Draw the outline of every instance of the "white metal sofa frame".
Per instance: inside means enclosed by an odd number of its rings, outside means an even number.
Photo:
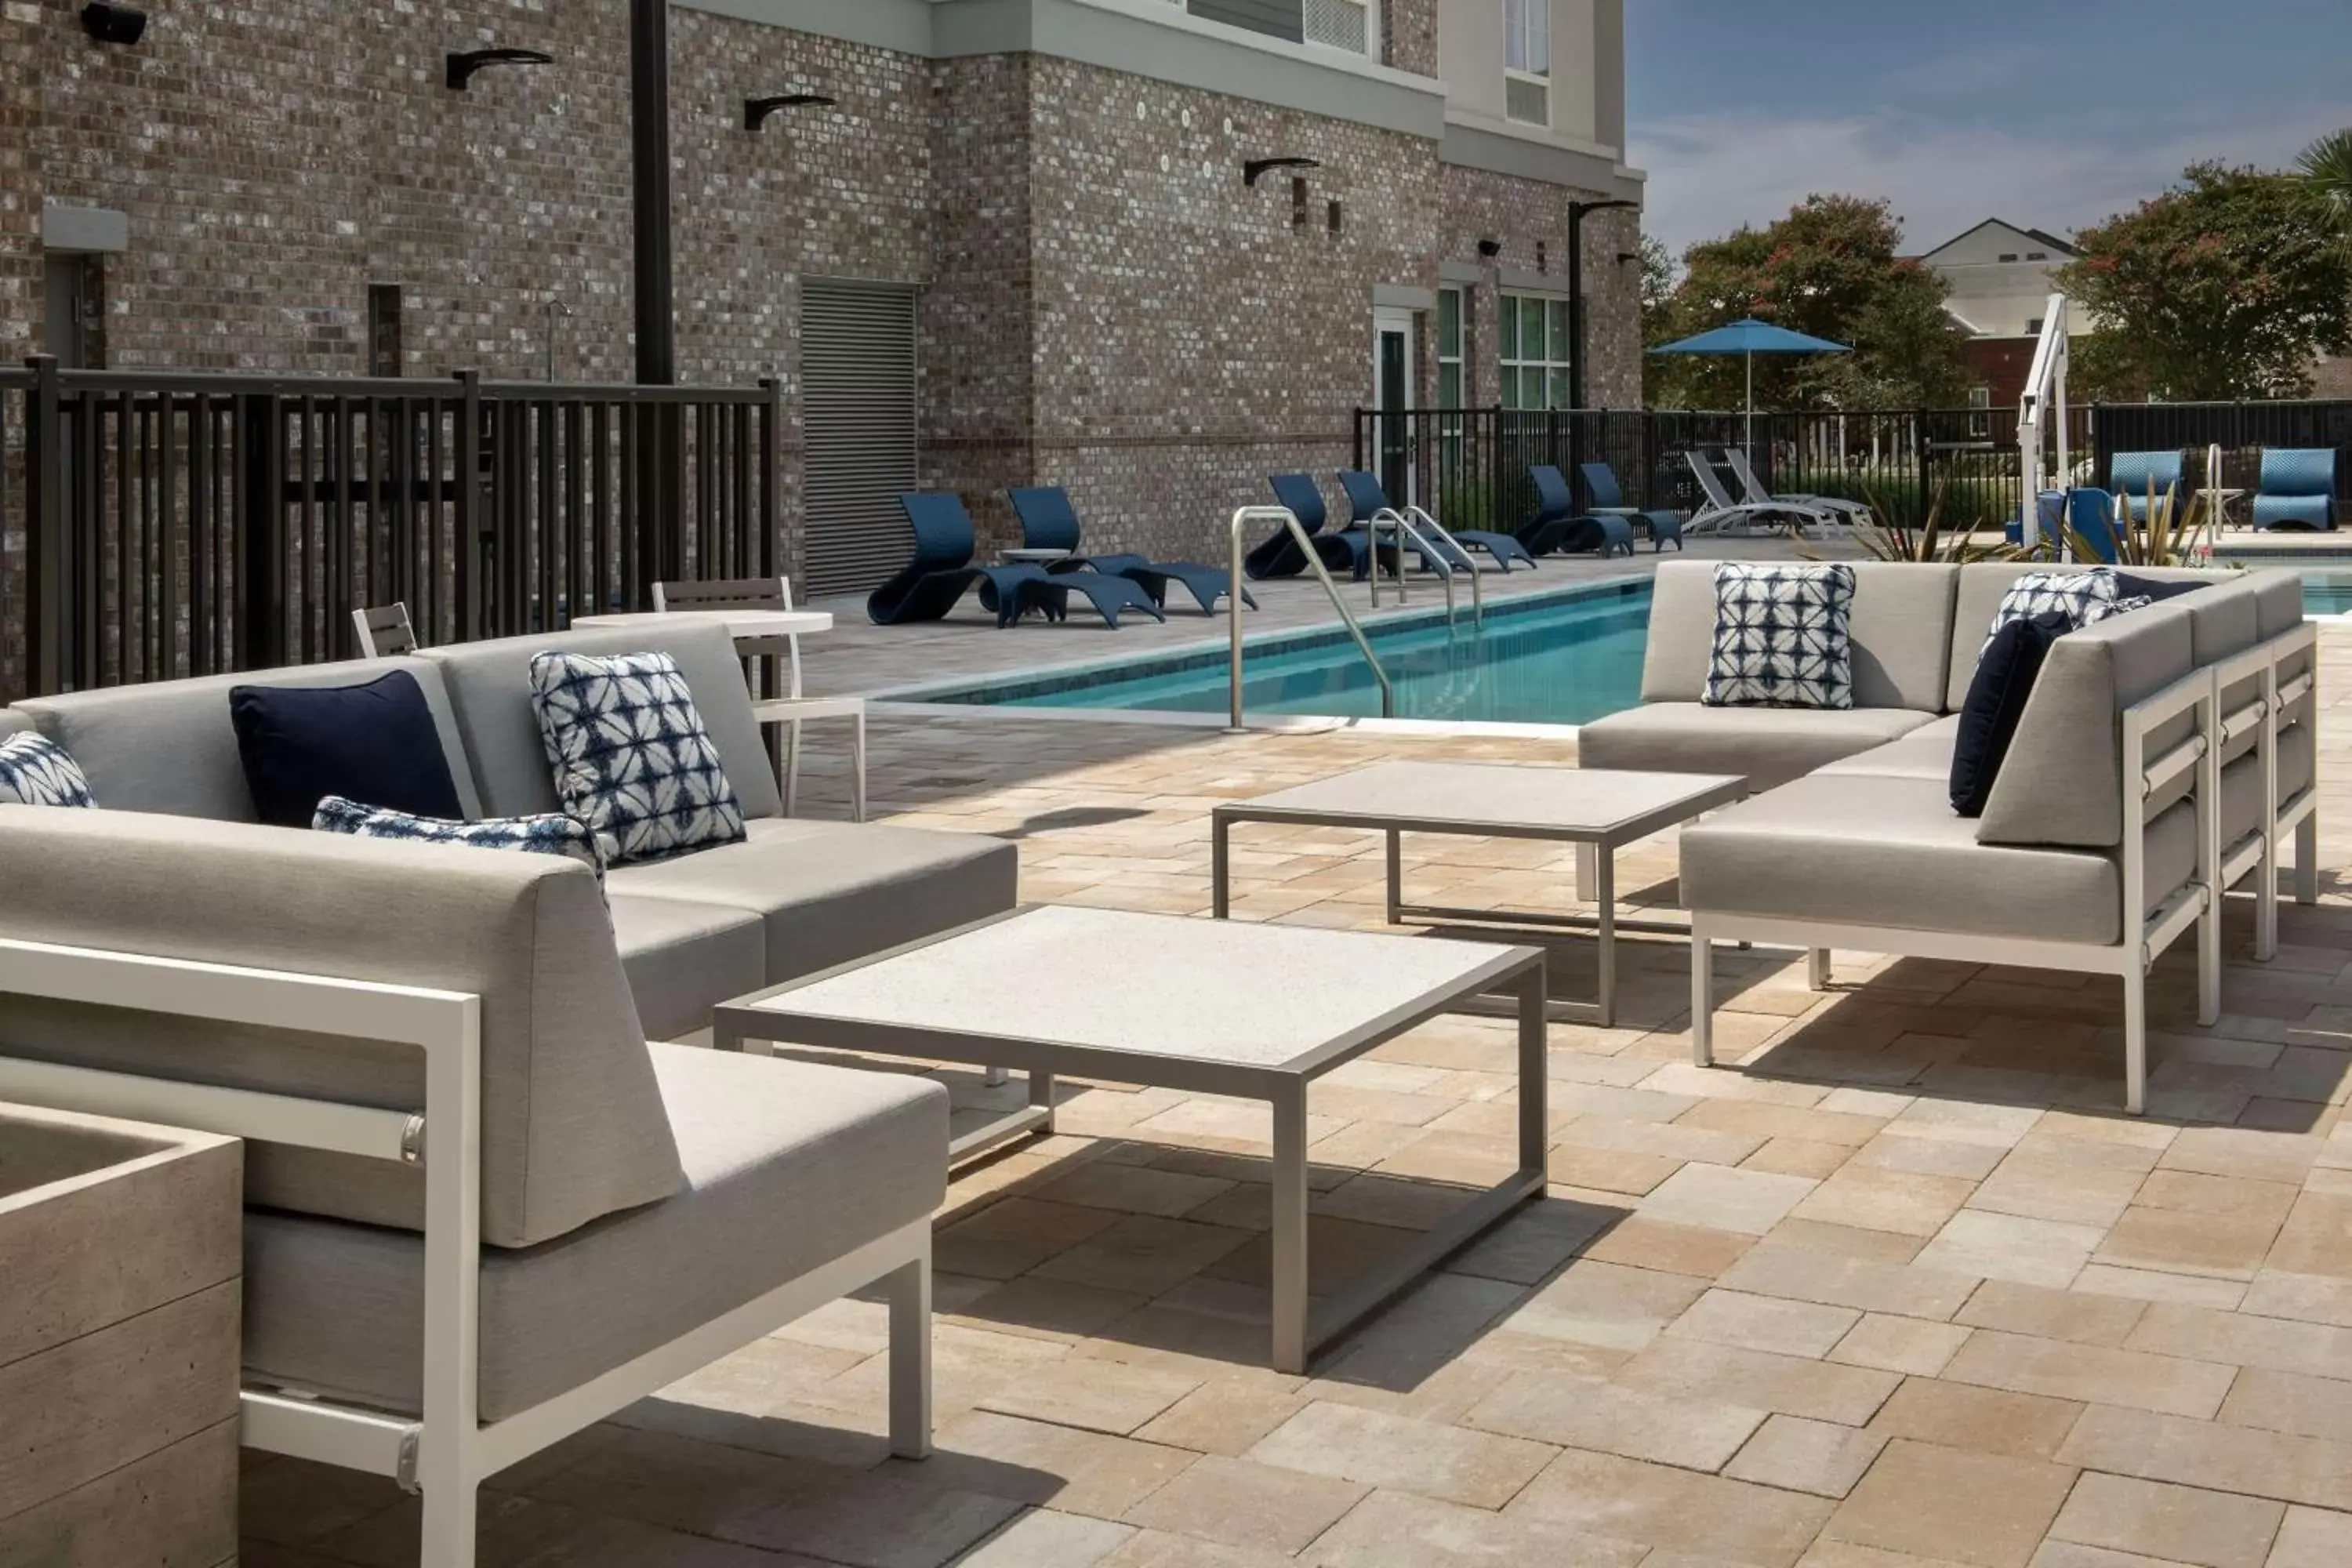
[[[2122,711],[2122,778],[2140,784],[2126,791],[2120,852],[2122,936],[2115,944],[2096,944],[1717,912],[1692,912],[1692,1032],[1694,1061],[1712,1066],[1713,944],[1717,942],[1801,947],[1807,951],[1810,987],[1826,988],[1832,949],[2117,975],[2125,993],[2126,1110],[2135,1116],[2145,1112],[2147,1066],[2146,975],[2156,961],[2193,923],[2199,934],[2199,1023],[2210,1026],[2220,1016],[2221,894],[2250,871],[2258,871],[2256,957],[2266,960],[2275,953],[2278,847],[2284,834],[2294,831],[2298,901],[2316,901],[2316,777],[2292,803],[2278,802],[2277,742],[2283,713],[2304,704],[2315,751],[2317,703],[2311,701],[2315,667],[2282,682],[2280,666],[2298,657],[2316,661],[2316,632],[2307,625],[2189,675]],[[2198,850],[2191,876],[2150,915],[2144,879],[2147,803],[2186,777],[2196,805]],[[2223,749],[2254,729],[2264,792],[2256,830],[2226,848],[2220,842],[2220,781]],[[2153,760],[2145,756],[2147,737],[2168,721],[2193,710],[2199,715],[2192,733]],[[2258,693],[2225,715],[2219,707],[2225,690],[2259,673]]]
[[[425,1166],[425,1181],[423,1415],[419,1418],[267,1388],[242,1390],[241,1442],[247,1447],[390,1478],[423,1497],[422,1568],[472,1568],[478,1482],[824,1304],[879,1281],[888,1295],[888,1435],[893,1454],[919,1459],[930,1452],[930,1226],[916,1220],[557,1396],[487,1426],[477,1414],[480,1215],[479,999],[474,994],[0,939],[0,993],[415,1046],[425,1057],[425,1102],[422,1114],[0,1057],[0,1100],[187,1127],[253,1140]]]

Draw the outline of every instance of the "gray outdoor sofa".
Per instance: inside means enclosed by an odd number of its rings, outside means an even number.
[[[1819,988],[1832,948],[2117,974],[2123,981],[2126,1108],[2145,1109],[2147,969],[2192,926],[2199,935],[2200,1017],[2210,1024],[2219,1013],[2221,894],[2252,877],[2256,899],[2255,956],[2275,952],[2278,868],[2292,836],[2298,900],[2315,901],[2316,643],[2293,573],[2142,573],[2210,584],[2065,636],[2052,647],[1980,819],[1958,817],[1948,798],[1952,747],[1977,657],[2003,594],[2026,565],[1857,563],[1851,620],[1857,708],[1839,711],[1702,706],[1714,615],[1712,563],[1669,563],[1657,573],[1641,708],[1587,725],[1579,737],[1581,766],[1745,773],[1753,795],[1683,832],[1680,890],[1694,929],[1694,1055],[1711,1060],[1712,942],[1732,941],[1805,947]]]
[[[426,1568],[471,1563],[478,1482],[827,1301],[878,1282],[890,1300],[890,1447],[912,1458],[929,1450],[929,1217],[944,1195],[949,1142],[946,1092],[930,1079],[647,1042],[701,1026],[718,1001],[1013,907],[1017,850],[989,837],[783,819],[732,647],[715,626],[529,637],[385,659],[120,689],[32,701],[0,716],[0,734],[36,723],[81,763],[101,809],[0,808],[0,1097],[242,1135],[247,1142],[243,1442],[394,1478],[423,1491]],[[467,813],[516,814],[556,806],[526,695],[530,655],[552,647],[595,652],[659,647],[677,657],[749,818],[749,842],[612,871],[605,888],[578,861],[264,826],[254,822],[226,707],[233,684],[347,684],[405,668],[425,689]]]

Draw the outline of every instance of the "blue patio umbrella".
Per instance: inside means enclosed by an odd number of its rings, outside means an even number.
[[[1751,317],[1649,351],[1658,354],[1743,354],[1747,363],[1746,406],[1743,447],[1752,463],[1753,357],[1758,353],[1851,353],[1850,346],[1782,328]]]

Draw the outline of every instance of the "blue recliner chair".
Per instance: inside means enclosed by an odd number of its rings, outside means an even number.
[[[1329,517],[1320,489],[1310,474],[1293,473],[1268,476],[1277,502],[1296,515],[1327,572],[1345,571],[1360,575],[1360,563],[1369,546],[1363,531],[1324,533]],[[1280,529],[1251,551],[1244,560],[1244,574],[1257,580],[1297,575],[1306,571],[1308,563],[1287,529]]]
[[[942,620],[972,584],[980,584],[981,608],[995,614],[999,627],[1010,626],[1033,605],[1024,599],[1027,584],[1046,575],[1041,568],[1027,564],[979,567],[971,564],[976,543],[975,529],[959,496],[949,492],[907,492],[897,498],[914,532],[914,555],[907,566],[868,595],[868,617],[879,626]]]
[[[1633,551],[1631,525],[1623,516],[1578,515],[1572,489],[1559,468],[1553,465],[1532,465],[1528,471],[1537,493],[1537,516],[1517,534],[1520,541],[1533,554],[1596,552],[1605,557],[1621,549],[1629,556]]]
[[[1182,583],[1204,614],[1211,613],[1218,596],[1232,596],[1234,586],[1225,569],[1188,563],[1160,563],[1138,553],[1091,555],[1080,554],[1081,523],[1066,490],[1059,486],[1014,487],[1006,492],[1024,530],[1024,544],[1031,549],[1068,551],[1067,562],[1046,566],[1049,576],[1058,579],[1087,571],[1129,581],[1139,585],[1155,606],[1165,608],[1168,584]],[[1258,607],[1244,587],[1239,596],[1250,608]]]
[[[1592,499],[1592,510],[1596,515],[1642,519],[1646,525],[1654,546],[1654,553],[1662,552],[1664,544],[1671,540],[1680,552],[1684,547],[1679,516],[1669,509],[1639,509],[1629,506],[1612,467],[1605,461],[1586,461],[1578,466]]]
[[[2252,502],[2252,518],[2257,530],[2333,531],[2336,527],[2336,454],[2333,448],[2265,448],[2263,453],[2257,490]]]
[[[1365,470],[1342,470],[1337,476],[1352,509],[1351,527],[1368,523],[1373,516],[1385,510],[1403,510],[1393,507],[1378,475]],[[1449,531],[1462,546],[1485,552],[1507,574],[1514,562],[1524,561],[1532,568],[1536,562],[1515,535],[1476,530]],[[1475,570],[1473,563],[1458,552],[1451,552],[1443,542],[1433,542],[1434,549],[1427,552],[1412,545],[1404,546],[1421,559],[1424,569],[1443,572],[1449,568]]]
[[[2151,491],[2158,499],[2171,496],[2175,521],[2183,519],[2183,461],[2180,450],[2164,451],[2117,452],[2111,458],[2108,491],[2121,497],[2134,522],[2146,525]]]
[[[2101,563],[2115,564],[2120,561],[2120,548],[2116,530],[2117,518],[2116,497],[2109,491],[2096,487],[2078,487],[2067,494],[2067,520],[2073,532]]]

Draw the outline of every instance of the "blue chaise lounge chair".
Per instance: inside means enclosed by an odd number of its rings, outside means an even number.
[[[2181,451],[2116,452],[2111,458],[2107,491],[2121,498],[2134,523],[2147,524],[2150,496],[2172,498],[2175,523],[2186,521],[2181,500],[2183,463]]]
[[[2325,448],[2265,448],[2263,453],[2257,490],[2252,505],[2256,529],[2329,531],[2336,530],[2336,450]]]
[[[1591,511],[1598,516],[1643,520],[1653,542],[1654,553],[1662,552],[1664,542],[1673,542],[1680,552],[1684,547],[1679,516],[1670,509],[1637,509],[1626,503],[1622,487],[1608,462],[1593,460],[1578,465],[1591,497]]]
[[[1230,574],[1224,569],[1188,563],[1156,563],[1140,554],[1085,555],[1079,552],[1082,526],[1066,489],[1057,486],[1012,488],[1006,492],[1024,529],[1024,545],[1033,550],[1067,551],[1066,563],[1048,565],[1048,575],[1057,580],[1086,570],[1138,584],[1154,605],[1164,609],[1168,584],[1172,581],[1183,584],[1206,615],[1213,612],[1216,598],[1233,594]],[[1245,587],[1239,596],[1250,608],[1258,607]]]
[[[1026,565],[974,567],[975,529],[958,495],[946,492],[906,492],[897,498],[914,532],[914,556],[905,568],[868,595],[868,618],[881,626],[942,620],[974,583],[980,584],[981,608],[994,613],[1000,628],[1013,624],[1030,605],[1022,593],[1027,582],[1045,576],[1041,568]]]
[[[1528,471],[1537,494],[1537,515],[1517,536],[1532,555],[1594,552],[1605,557],[1620,550],[1630,556],[1633,550],[1631,524],[1622,517],[1580,514],[1571,488],[1561,470],[1555,465],[1532,465]]]
[[[1296,473],[1269,476],[1277,502],[1297,517],[1327,571],[1347,571],[1360,575],[1360,563],[1368,544],[1362,531],[1323,533],[1329,518],[1322,493],[1311,475]],[[1293,576],[1307,571],[1307,562],[1288,529],[1279,529],[1252,550],[1244,560],[1244,574],[1255,581]]]
[[[1351,526],[1368,523],[1381,511],[1404,511],[1391,504],[1378,476],[1365,470],[1343,470],[1337,475],[1352,510]],[[1533,569],[1535,559],[1515,535],[1486,531],[1449,531],[1460,545],[1486,552],[1507,574],[1514,562],[1524,561]],[[1426,552],[1414,545],[1405,545],[1422,558],[1424,568],[1435,570],[1448,551],[1443,541],[1432,541],[1433,549]],[[1444,565],[1469,571],[1475,569],[1466,556],[1443,561]]]

